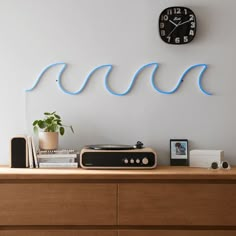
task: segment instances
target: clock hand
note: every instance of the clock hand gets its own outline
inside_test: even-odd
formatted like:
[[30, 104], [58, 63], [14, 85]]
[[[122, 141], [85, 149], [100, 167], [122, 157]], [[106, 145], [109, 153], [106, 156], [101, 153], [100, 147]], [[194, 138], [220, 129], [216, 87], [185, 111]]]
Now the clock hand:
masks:
[[178, 25], [171, 20], [169, 20], [169, 22], [176, 26]]
[[177, 25], [175, 27], [167, 36], [168, 37], [172, 34], [177, 27], [181, 24], [181, 21], [179, 21]]
[[190, 19], [186, 21], [181, 23], [181, 24], [178, 25], [182, 25], [186, 23], [191, 21], [193, 19]]

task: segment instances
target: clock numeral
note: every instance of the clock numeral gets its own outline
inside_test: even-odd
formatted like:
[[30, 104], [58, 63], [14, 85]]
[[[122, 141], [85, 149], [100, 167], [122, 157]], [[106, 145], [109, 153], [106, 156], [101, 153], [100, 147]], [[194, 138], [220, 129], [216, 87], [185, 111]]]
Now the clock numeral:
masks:
[[163, 18], [164, 21], [167, 21], [168, 19], [168, 15], [164, 15]]
[[179, 8], [174, 8], [174, 14], [181, 14], [181, 9]]
[[161, 17], [161, 21], [168, 21], [169, 17], [168, 19], [168, 15], [162, 15]]
[[194, 20], [194, 15], [192, 14], [188, 15], [190, 16], [189, 21]]
[[196, 25], [195, 22], [191, 22], [191, 27], [190, 25], [191, 28], [195, 28]]
[[184, 14], [187, 15], [188, 13], [187, 9], [184, 9]]
[[165, 25], [162, 21], [160, 24], [160, 28], [164, 28]]
[[166, 35], [165, 30], [161, 30], [161, 36], [165, 36]]
[[183, 39], [183, 40], [186, 44], [189, 40], [188, 41], [188, 36], [184, 36]]
[[178, 37], [175, 38], [175, 43], [178, 43], [176, 44], [180, 43], [180, 38]]
[[195, 31], [191, 30], [189, 31], [189, 35], [194, 36], [194, 32]]
[[166, 37], [168, 42], [170, 42], [171, 38], [172, 37], [168, 36]]
[[172, 9], [168, 9], [167, 11], [167, 15], [172, 15]]

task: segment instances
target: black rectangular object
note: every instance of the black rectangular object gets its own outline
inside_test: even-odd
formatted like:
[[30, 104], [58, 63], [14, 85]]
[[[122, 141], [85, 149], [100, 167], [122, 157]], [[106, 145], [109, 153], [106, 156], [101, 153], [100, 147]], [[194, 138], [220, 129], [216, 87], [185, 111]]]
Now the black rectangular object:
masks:
[[82, 149], [80, 156], [80, 167], [87, 169], [151, 169], [156, 167], [157, 163], [157, 159], [156, 154], [152, 149], [148, 148], [142, 148], [144, 149], [126, 150], [100, 150]]
[[27, 145], [27, 141], [25, 137], [13, 137], [11, 140], [11, 145], [10, 143], [11, 149], [11, 167], [14, 168], [24, 168], [28, 167], [28, 154]]
[[173, 166], [189, 166], [189, 162], [188, 139], [170, 139], [170, 165]]

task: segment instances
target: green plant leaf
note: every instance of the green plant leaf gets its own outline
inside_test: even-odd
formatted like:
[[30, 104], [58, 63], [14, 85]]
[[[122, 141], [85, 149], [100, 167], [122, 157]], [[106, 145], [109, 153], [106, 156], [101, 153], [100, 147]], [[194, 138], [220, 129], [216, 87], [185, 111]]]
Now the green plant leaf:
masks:
[[38, 123], [39, 128], [43, 129], [44, 128], [46, 127], [45, 122], [41, 120], [39, 120]]
[[60, 127], [60, 129], [59, 130], [61, 135], [64, 135], [65, 131], [64, 127]]
[[47, 115], [51, 115], [51, 113], [47, 112], [45, 112], [44, 115], [49, 116]]
[[53, 132], [57, 132], [58, 128], [57, 124], [53, 124], [52, 126]]
[[44, 121], [48, 124], [51, 124], [51, 120], [52, 119], [48, 118]]
[[36, 120], [33, 122], [33, 126], [36, 126], [38, 124], [38, 120]]
[[57, 119], [61, 119], [61, 117], [59, 115], [55, 114], [54, 115]]

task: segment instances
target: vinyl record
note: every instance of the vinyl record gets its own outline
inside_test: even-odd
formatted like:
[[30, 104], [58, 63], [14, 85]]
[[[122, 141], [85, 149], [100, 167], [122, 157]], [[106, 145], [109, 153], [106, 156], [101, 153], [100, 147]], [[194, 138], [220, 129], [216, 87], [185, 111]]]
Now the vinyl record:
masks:
[[103, 144], [99, 144], [97, 145], [89, 145], [88, 148], [96, 150], [126, 150], [135, 149], [136, 147], [137, 146], [125, 145], [119, 145]]

